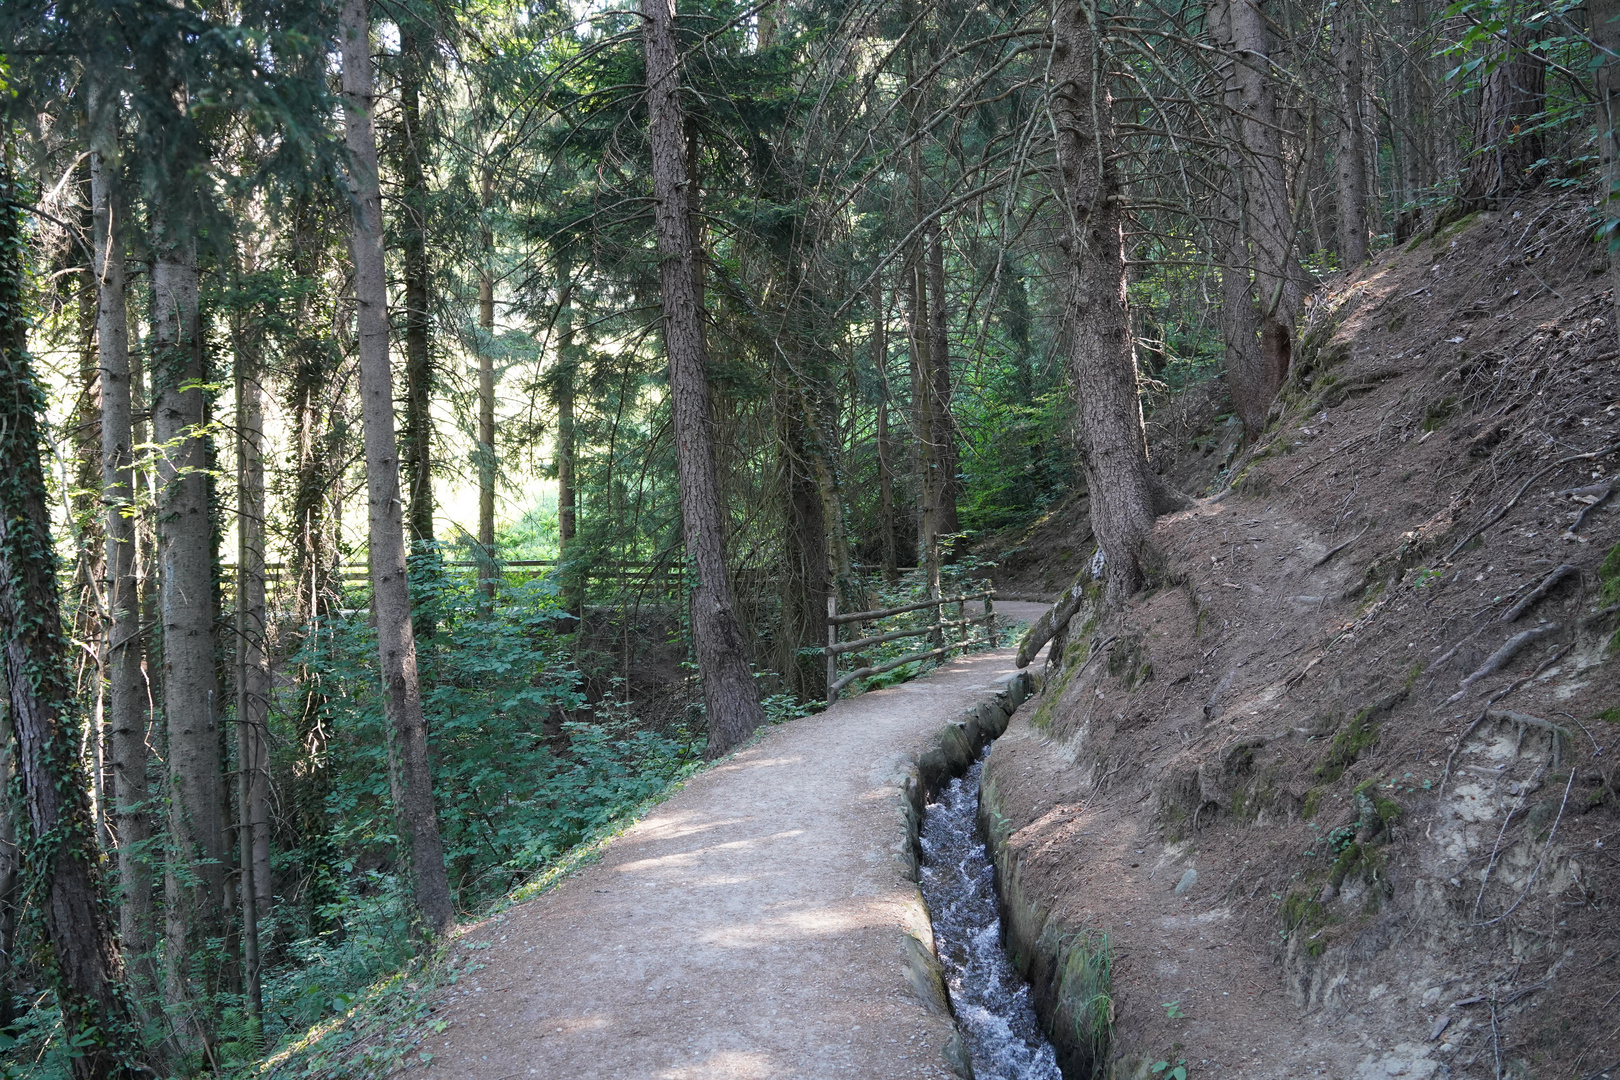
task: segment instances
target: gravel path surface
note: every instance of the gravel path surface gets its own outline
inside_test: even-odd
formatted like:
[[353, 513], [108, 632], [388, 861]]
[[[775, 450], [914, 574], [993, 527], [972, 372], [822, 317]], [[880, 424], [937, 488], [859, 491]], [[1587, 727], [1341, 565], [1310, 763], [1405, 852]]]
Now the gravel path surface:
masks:
[[[608, 847], [602, 859], [545, 895], [464, 932], [455, 949], [485, 964], [448, 990], [438, 1012], [451, 1026], [421, 1046], [434, 1055], [428, 1074], [474, 1080], [613, 1078], [660, 1080], [760, 1080], [953, 1078], [942, 1051], [954, 1030], [949, 1016], [930, 1011], [907, 981], [905, 934], [932, 944], [921, 896], [895, 856], [904, 838], [897, 788], [909, 761], [956, 711], [985, 698], [1014, 673], [1011, 648], [962, 657], [919, 680], [845, 700], [822, 714], [785, 724], [699, 775]], [[1016, 621], [1039, 615], [1041, 605], [1004, 603], [997, 610]]]

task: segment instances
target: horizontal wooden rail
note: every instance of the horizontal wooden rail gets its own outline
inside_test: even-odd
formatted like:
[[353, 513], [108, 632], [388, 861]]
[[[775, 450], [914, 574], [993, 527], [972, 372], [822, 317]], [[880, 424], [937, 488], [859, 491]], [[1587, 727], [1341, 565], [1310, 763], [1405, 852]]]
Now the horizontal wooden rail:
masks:
[[908, 655], [886, 663], [860, 668], [839, 678], [830, 686], [830, 695], [834, 697], [858, 679], [884, 673], [909, 663], [944, 655], [961, 646], [960, 644], [951, 644], [923, 652]]
[[993, 594], [986, 590], [985, 592], [926, 600], [910, 604], [869, 611], [829, 615], [827, 622], [832, 625], [843, 625], [854, 622], [874, 621], [878, 619], [934, 606], [960, 603], [990, 598]]
[[[907, 663], [945, 656], [954, 650], [966, 651], [973, 643], [972, 627], [981, 623], [987, 625], [987, 643], [994, 648], [997, 644], [993, 587], [979, 592], [930, 599], [881, 609], [841, 614], [837, 610], [837, 595], [828, 595], [827, 626], [827, 644], [822, 650], [826, 658], [828, 705], [834, 703], [842, 691], [857, 680], [890, 671]], [[939, 646], [883, 663], [865, 666], [841, 677], [838, 672], [838, 657], [867, 647], [932, 634]], [[844, 642], [838, 640], [840, 626], [871, 621], [925, 609], [930, 610], [931, 622], [927, 626], [906, 628]], [[983, 615], [968, 618], [962, 604], [983, 600]], [[956, 604], [961, 618], [953, 620], [945, 618], [945, 607]], [[952, 642], [953, 630], [960, 638]]]

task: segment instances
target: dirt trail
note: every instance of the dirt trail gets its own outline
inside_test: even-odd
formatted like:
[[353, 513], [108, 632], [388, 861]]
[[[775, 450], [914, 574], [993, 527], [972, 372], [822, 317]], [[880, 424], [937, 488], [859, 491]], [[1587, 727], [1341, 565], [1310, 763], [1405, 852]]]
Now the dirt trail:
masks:
[[[905, 936], [932, 941], [925, 910], [896, 853], [905, 838], [893, 795], [909, 761], [956, 711], [985, 698], [1014, 673], [1012, 649], [960, 657], [927, 677], [841, 702], [822, 714], [785, 724], [697, 777], [609, 846], [602, 860], [545, 895], [464, 933], [454, 952], [485, 965], [450, 988], [435, 1012], [451, 1026], [423, 1042], [432, 1075], [484, 1080], [531, 1077], [726, 1080], [953, 1077], [942, 1051], [954, 1032], [951, 1017], [930, 1011], [907, 981]], [[1040, 605], [1007, 603], [997, 608], [1012, 621], [1037, 617]]]

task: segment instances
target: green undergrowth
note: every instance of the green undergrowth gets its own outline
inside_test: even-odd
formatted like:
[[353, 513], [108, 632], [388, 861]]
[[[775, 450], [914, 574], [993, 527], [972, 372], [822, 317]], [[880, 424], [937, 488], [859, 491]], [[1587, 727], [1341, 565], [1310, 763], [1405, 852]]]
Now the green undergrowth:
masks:
[[1093, 1063], [1093, 1074], [1099, 1074], [1108, 1057], [1113, 1034], [1114, 1006], [1112, 988], [1114, 953], [1110, 936], [1102, 930], [1083, 930], [1064, 936], [1059, 943], [1058, 995], [1061, 1010], [1055, 1021], [1067, 1025], [1072, 1052], [1080, 1061]]

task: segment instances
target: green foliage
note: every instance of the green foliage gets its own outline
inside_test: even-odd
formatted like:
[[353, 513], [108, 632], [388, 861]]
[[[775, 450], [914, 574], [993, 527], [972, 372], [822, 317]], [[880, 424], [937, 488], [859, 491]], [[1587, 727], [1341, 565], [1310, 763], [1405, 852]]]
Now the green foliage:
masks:
[[1186, 1080], [1188, 1074], [1185, 1058], [1178, 1058], [1173, 1065], [1167, 1060], [1161, 1060], [1151, 1065], [1151, 1073], [1155, 1076], [1161, 1076], [1168, 1080]]

